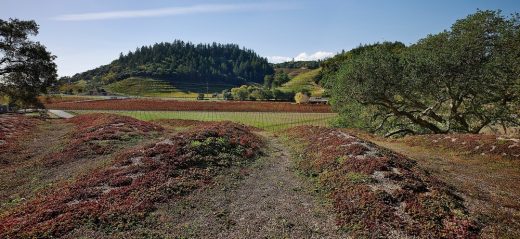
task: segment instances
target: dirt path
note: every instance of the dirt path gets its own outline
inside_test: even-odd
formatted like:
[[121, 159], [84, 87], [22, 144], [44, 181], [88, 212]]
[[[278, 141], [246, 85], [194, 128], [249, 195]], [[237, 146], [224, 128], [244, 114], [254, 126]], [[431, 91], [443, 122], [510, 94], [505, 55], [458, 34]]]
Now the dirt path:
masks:
[[313, 194], [314, 186], [304, 178], [298, 175], [293, 169], [289, 153], [277, 138], [268, 136], [268, 143], [266, 155], [257, 160], [251, 167], [234, 172], [217, 180], [218, 185], [208, 189], [199, 191], [174, 205], [165, 206], [156, 212], [165, 228], [160, 228], [168, 234], [191, 238], [333, 238], [346, 238], [340, 235], [335, 225], [334, 215], [331, 211], [330, 207]]
[[61, 118], [62, 118], [68, 119], [73, 117], [75, 116], [71, 114], [62, 110], [55, 110], [49, 109], [51, 110], [47, 110], [51, 113]]

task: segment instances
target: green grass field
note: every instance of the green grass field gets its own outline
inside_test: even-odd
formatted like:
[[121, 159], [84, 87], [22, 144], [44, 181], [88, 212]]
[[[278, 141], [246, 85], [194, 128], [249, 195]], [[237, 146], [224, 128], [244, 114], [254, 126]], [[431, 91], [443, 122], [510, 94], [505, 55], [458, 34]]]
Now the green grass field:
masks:
[[306, 90], [311, 92], [312, 96], [322, 96], [324, 89], [315, 83], [315, 79], [319, 76], [321, 69], [322, 68], [318, 68], [313, 70], [307, 71], [297, 75], [288, 82], [279, 88], [280, 90], [284, 91], [297, 92], [301, 92], [302, 90]]
[[100, 113], [113, 113], [128, 116], [147, 121], [162, 119], [180, 119], [189, 120], [212, 121], [232, 121], [256, 127], [270, 131], [277, 131], [300, 125], [305, 125], [328, 126], [330, 121], [336, 117], [336, 113], [289, 113], [267, 112], [213, 112], [191, 111], [109, 111], [111, 110], [103, 111], [78, 110], [74, 111], [68, 111], [73, 114]]

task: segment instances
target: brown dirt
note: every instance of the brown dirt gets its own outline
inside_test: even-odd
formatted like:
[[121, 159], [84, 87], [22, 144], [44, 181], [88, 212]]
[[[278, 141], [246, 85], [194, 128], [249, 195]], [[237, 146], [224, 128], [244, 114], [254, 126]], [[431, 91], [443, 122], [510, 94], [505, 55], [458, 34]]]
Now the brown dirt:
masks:
[[6, 208], [31, 197], [36, 190], [46, 188], [53, 184], [59, 178], [66, 178], [70, 175], [62, 168], [49, 168], [44, 171], [40, 162], [47, 154], [57, 151], [67, 140], [67, 134], [71, 131], [72, 125], [61, 123], [61, 120], [49, 120], [41, 125], [30, 134], [25, 135], [15, 150], [6, 152], [0, 156], [8, 160], [9, 164], [0, 165], [0, 179], [2, 179], [0, 183], [0, 209]]
[[[191, 204], [197, 206], [192, 210], [184, 210], [179, 217], [175, 217], [178, 226], [173, 229], [173, 233], [190, 237], [227, 238], [320, 238], [326, 237], [331, 238], [339, 237], [333, 216], [328, 212], [329, 208], [312, 195], [312, 186], [297, 175], [293, 168], [288, 151], [280, 143], [277, 138], [273, 138], [268, 145], [268, 156], [262, 158], [251, 168], [243, 172], [243, 180], [221, 185], [211, 190], [199, 193], [190, 198]], [[166, 211], [175, 210], [175, 206]]]
[[477, 216], [483, 224], [480, 236], [484, 238], [520, 238], [520, 183], [520, 161], [506, 159], [500, 156], [488, 155], [469, 155], [456, 151], [444, 149], [437, 147], [410, 146], [405, 143], [392, 140], [379, 139], [372, 136], [370, 140], [379, 145], [405, 155], [417, 161], [419, 166], [429, 171], [444, 182], [456, 189], [457, 194], [464, 198], [465, 204], [471, 214]]
[[297, 173], [294, 168], [288, 152], [276, 137], [270, 137], [265, 154], [250, 166], [243, 168], [233, 168], [228, 172], [218, 177], [212, 187], [199, 190], [179, 201], [165, 204], [158, 209], [153, 216], [157, 221], [150, 227], [116, 235], [113, 237], [136, 237], [136, 235], [152, 235], [169, 238], [345, 238], [337, 228], [330, 206], [314, 192], [314, 188], [311, 183]]

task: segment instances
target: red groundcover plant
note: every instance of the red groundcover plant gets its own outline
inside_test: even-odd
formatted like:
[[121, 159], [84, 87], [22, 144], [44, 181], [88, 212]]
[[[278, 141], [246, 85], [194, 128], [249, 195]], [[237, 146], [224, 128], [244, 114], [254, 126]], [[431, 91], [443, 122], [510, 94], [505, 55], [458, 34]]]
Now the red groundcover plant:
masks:
[[228, 122], [208, 123], [190, 132], [179, 133], [166, 139], [119, 154], [111, 165], [83, 177], [69, 185], [30, 201], [4, 214], [0, 219], [0, 238], [39, 237], [59, 237], [82, 225], [86, 225], [107, 230], [122, 230], [136, 224], [155, 209], [156, 204], [184, 195], [211, 182], [212, 178], [220, 168], [240, 163], [255, 156], [262, 145], [262, 141], [245, 126]]
[[[20, 138], [26, 135], [38, 125], [42, 122], [40, 119], [32, 117], [27, 117], [22, 115], [14, 114], [9, 114], [5, 115], [0, 115], [0, 154], [5, 152], [9, 150], [16, 150], [16, 145]], [[0, 159], [0, 163], [6, 163], [2, 161], [6, 159]]]
[[124, 144], [135, 139], [138, 139], [156, 132], [161, 132], [163, 128], [155, 124], [138, 120], [130, 117], [110, 114], [103, 114], [98, 113], [90, 114], [80, 115], [65, 121], [75, 125], [74, 129], [71, 133], [70, 140], [62, 151], [49, 155], [45, 162], [50, 165], [57, 165], [71, 160], [99, 155], [106, 155], [112, 153]]
[[295, 147], [300, 155], [298, 165], [301, 170], [310, 176], [316, 177], [320, 185], [328, 192], [337, 215], [337, 222], [343, 228], [349, 231], [355, 236], [378, 238], [396, 237], [443, 238], [469, 238], [476, 237], [478, 230], [476, 224], [468, 215], [462, 203], [462, 199], [454, 195], [449, 187], [416, 166], [416, 162], [401, 155], [382, 149], [371, 143], [363, 141], [338, 129], [309, 126], [300, 126], [287, 131], [289, 137], [298, 139], [300, 144]]
[[241, 112], [299, 112], [322, 113], [332, 113], [330, 105], [295, 104], [287, 102], [259, 102], [251, 101], [247, 102], [233, 101], [186, 101], [164, 100], [142, 99], [123, 99], [121, 100], [101, 100], [77, 102], [59, 102], [46, 104], [46, 107], [52, 109], [75, 110], [129, 110], [152, 111], [218, 111]]
[[448, 134], [440, 135], [436, 135], [423, 135], [407, 137], [403, 139], [407, 144], [414, 146], [421, 145], [426, 146], [441, 147], [447, 149], [465, 152], [472, 154], [492, 155], [496, 155], [514, 159], [520, 159], [520, 138], [515, 138], [503, 136], [478, 134]]

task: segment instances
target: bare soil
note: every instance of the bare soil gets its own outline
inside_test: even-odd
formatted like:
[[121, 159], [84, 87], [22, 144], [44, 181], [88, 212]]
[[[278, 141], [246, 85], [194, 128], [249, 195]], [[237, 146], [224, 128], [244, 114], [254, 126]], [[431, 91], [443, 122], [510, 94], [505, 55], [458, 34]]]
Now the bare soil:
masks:
[[[36, 191], [50, 187], [54, 183], [62, 179], [69, 178], [72, 173], [64, 168], [44, 168], [41, 161], [45, 156], [60, 149], [60, 148], [68, 139], [67, 135], [71, 130], [73, 126], [61, 122], [61, 120], [48, 120], [37, 127], [33, 133], [25, 135], [20, 141], [15, 150], [11, 150], [6, 152], [0, 156], [7, 159], [6, 163], [0, 165], [0, 202], [0, 210], [13, 206], [31, 197]], [[80, 164], [79, 166], [74, 169], [81, 170]], [[59, 124], [54, 122], [60, 121]]]
[[[276, 137], [268, 136], [263, 133], [268, 142], [264, 155], [247, 167], [236, 167], [218, 177], [213, 186], [201, 189], [177, 201], [164, 204], [151, 216], [147, 226], [123, 233], [119, 233], [110, 237], [139, 237], [144, 235], [148, 237], [173, 238], [347, 238], [336, 226], [335, 217], [329, 204], [316, 192], [312, 182], [300, 175], [295, 170], [289, 153]], [[83, 232], [75, 235], [94, 234]]]
[[288, 151], [276, 138], [272, 138], [269, 142], [266, 156], [260, 159], [250, 168], [242, 171], [240, 176], [219, 185], [209, 190], [201, 191], [177, 205], [168, 208], [163, 212], [174, 212], [184, 205], [189, 205], [193, 210], [179, 210], [180, 214], [171, 218], [176, 222], [177, 226], [173, 228], [172, 233], [189, 237], [228, 238], [340, 238], [335, 223], [335, 218], [328, 205], [312, 192], [313, 186], [303, 178], [298, 176], [293, 168]]
[[520, 183], [520, 161], [493, 155], [469, 155], [462, 152], [442, 149], [437, 147], [410, 146], [400, 141], [379, 139], [372, 137], [371, 141], [392, 150], [405, 155], [417, 161], [419, 165], [455, 189], [457, 193], [464, 199], [465, 203], [471, 214], [476, 216], [483, 225], [480, 237], [485, 238], [520, 238]]

